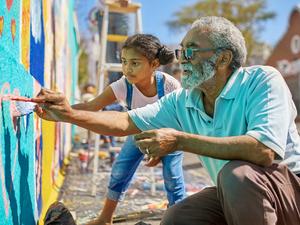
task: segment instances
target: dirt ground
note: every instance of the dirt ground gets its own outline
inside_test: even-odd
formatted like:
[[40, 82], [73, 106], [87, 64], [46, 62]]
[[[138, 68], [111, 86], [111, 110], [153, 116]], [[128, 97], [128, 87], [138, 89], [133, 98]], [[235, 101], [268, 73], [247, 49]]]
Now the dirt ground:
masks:
[[[102, 207], [111, 170], [110, 159], [105, 159], [99, 160], [98, 172], [96, 176], [96, 182], [97, 186], [96, 196], [92, 196], [92, 172], [93, 164], [90, 164], [87, 171], [83, 172], [80, 168], [82, 164], [77, 156], [76, 152], [72, 152], [69, 165], [66, 171], [66, 175], [64, 183], [61, 189], [59, 200], [63, 202], [71, 211], [78, 225], [86, 224], [86, 222], [96, 217]], [[140, 221], [142, 221], [147, 224], [155, 225], [159, 224], [162, 215], [167, 205], [166, 195], [163, 189], [163, 183], [161, 172], [161, 165], [159, 165], [151, 172], [148, 167], [145, 167], [142, 162], [133, 181], [130, 186], [124, 200], [120, 202], [115, 215], [114, 224], [127, 225], [133, 225]], [[211, 184], [207, 174], [201, 166], [198, 157], [192, 154], [185, 154], [183, 166], [187, 192], [189, 195], [199, 191], [204, 187]], [[155, 182], [152, 181], [155, 177]]]
[[[67, 167], [65, 180], [61, 190], [59, 200], [63, 201], [66, 206], [70, 209], [78, 225], [82, 225], [96, 217], [103, 206], [106, 190], [111, 169], [111, 164], [109, 158], [104, 158], [99, 160], [98, 171], [96, 175], [96, 196], [92, 195], [92, 190], [93, 184], [92, 179], [93, 177], [92, 172], [93, 164], [93, 160], [84, 173], [81, 169], [82, 164], [78, 156], [78, 152], [73, 151], [70, 158], [70, 165]], [[167, 202], [165, 193], [163, 189], [163, 181], [161, 171], [161, 165], [156, 166], [152, 171], [142, 163], [137, 171], [134, 179], [129, 188], [124, 201], [120, 202], [115, 215], [114, 224], [127, 225], [133, 225], [141, 221], [149, 225], [158, 225], [163, 213], [166, 208]], [[203, 169], [197, 156], [189, 153], [185, 153], [183, 165], [187, 192], [190, 195], [199, 191], [206, 186], [212, 185], [205, 170]], [[107, 149], [100, 149], [102, 153], [107, 154]], [[297, 123], [297, 127], [300, 132], [300, 123]], [[119, 141], [119, 146], [123, 143]]]

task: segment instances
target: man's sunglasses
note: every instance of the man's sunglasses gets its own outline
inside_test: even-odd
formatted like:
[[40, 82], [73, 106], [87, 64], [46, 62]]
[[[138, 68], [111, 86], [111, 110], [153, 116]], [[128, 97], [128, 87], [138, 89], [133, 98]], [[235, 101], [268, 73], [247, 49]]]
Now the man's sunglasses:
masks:
[[204, 52], [215, 51], [220, 49], [222, 48], [187, 48], [183, 49], [176, 49], [175, 52], [176, 59], [179, 60], [183, 59], [184, 56], [184, 59], [189, 61], [194, 59], [194, 52]]

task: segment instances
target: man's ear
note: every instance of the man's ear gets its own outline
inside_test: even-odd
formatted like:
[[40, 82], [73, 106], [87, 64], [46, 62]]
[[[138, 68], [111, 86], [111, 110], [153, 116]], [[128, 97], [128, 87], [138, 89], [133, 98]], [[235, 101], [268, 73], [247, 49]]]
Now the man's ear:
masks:
[[233, 57], [232, 51], [228, 50], [224, 50], [220, 55], [218, 60], [217, 62], [217, 66], [221, 68], [229, 67], [232, 61]]

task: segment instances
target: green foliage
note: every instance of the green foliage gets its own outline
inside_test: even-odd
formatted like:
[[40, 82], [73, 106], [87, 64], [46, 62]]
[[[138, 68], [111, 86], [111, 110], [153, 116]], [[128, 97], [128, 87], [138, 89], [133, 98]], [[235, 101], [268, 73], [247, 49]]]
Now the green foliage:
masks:
[[266, 0], [199, 0], [191, 6], [186, 6], [179, 11], [174, 14], [175, 19], [168, 22], [167, 24], [170, 28], [178, 31], [182, 31], [187, 29], [191, 25], [193, 21], [202, 16], [221, 16], [226, 18], [233, 22], [241, 31], [245, 38], [248, 52], [248, 56], [251, 57], [253, 49], [258, 45], [260, 45], [259, 39], [259, 35], [263, 28], [263, 23], [266, 21], [275, 17], [275, 13], [266, 10]]
[[79, 59], [78, 78], [78, 83], [80, 87], [87, 83], [88, 81], [88, 56], [83, 49], [82, 51], [81, 49], [81, 53]]

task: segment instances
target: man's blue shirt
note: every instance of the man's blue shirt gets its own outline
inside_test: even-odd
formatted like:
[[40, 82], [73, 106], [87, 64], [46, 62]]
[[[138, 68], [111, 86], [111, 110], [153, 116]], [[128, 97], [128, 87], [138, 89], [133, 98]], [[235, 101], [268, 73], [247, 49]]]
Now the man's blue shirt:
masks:
[[[234, 72], [216, 100], [213, 118], [206, 114], [203, 103], [201, 91], [199, 89], [187, 90], [181, 89], [168, 94], [156, 103], [137, 109], [128, 112], [131, 118], [138, 128], [142, 131], [167, 127], [186, 132], [196, 134], [215, 137], [223, 137], [245, 135], [252, 136], [273, 150], [277, 154], [277, 158], [288, 165], [290, 169], [296, 173], [300, 173], [300, 141], [296, 126], [294, 121], [297, 113], [289, 90], [284, 80], [279, 72], [272, 67], [262, 66], [254, 66], [250, 67], [240, 68]], [[201, 161], [208, 171], [212, 179], [216, 183], [218, 173], [228, 161], [215, 159], [210, 157], [200, 156]]]

